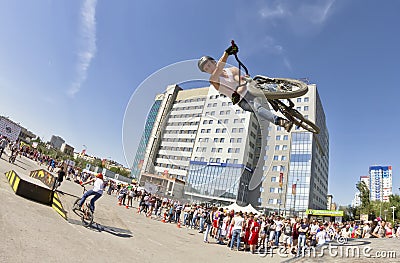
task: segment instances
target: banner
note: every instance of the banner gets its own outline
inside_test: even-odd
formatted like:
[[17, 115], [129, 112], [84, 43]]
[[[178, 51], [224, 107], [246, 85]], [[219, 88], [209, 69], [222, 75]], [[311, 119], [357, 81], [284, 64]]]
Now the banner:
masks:
[[151, 193], [149, 194], [153, 194], [157, 193], [158, 189], [158, 186], [148, 182], [145, 182], [144, 188], [146, 192]]
[[16, 141], [17, 140], [19, 136], [21, 131], [21, 127], [18, 125], [5, 118], [1, 117], [0, 118], [0, 135], [6, 136], [9, 140], [14, 141]]
[[296, 195], [296, 184], [292, 184], [292, 195]]

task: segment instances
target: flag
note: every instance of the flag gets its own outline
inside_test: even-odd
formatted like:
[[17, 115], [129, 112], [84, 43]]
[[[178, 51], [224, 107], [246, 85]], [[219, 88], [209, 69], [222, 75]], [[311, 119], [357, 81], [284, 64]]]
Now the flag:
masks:
[[279, 187], [282, 188], [283, 184], [283, 174], [281, 171], [279, 178]]
[[296, 184], [292, 184], [292, 195], [296, 195]]

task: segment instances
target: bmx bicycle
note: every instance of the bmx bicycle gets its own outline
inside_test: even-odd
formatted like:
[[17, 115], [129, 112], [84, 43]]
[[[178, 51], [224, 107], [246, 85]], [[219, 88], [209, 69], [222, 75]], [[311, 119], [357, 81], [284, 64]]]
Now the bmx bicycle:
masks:
[[[280, 112], [290, 121], [295, 125], [313, 133], [317, 135], [320, 131], [320, 128], [314, 123], [303, 116], [298, 110], [294, 109], [294, 103], [289, 99], [303, 96], [308, 92], [308, 88], [307, 84], [299, 80], [287, 78], [271, 78], [259, 75], [253, 77], [250, 77], [248, 70], [244, 64], [239, 59], [236, 52], [234, 56], [239, 65], [239, 85], [236, 87], [247, 86], [250, 88], [254, 88], [263, 93], [268, 102], [276, 112]], [[242, 67], [247, 75], [243, 77], [245, 83], [241, 83], [241, 79], [240, 75], [241, 69]], [[288, 105], [283, 102], [283, 98], [288, 101]], [[233, 40], [231, 42], [232, 46], [236, 46]]]
[[18, 152], [12, 152], [9, 158], [9, 163], [10, 163], [14, 164], [17, 156], [18, 154]]
[[[79, 208], [78, 204], [81, 199], [82, 198], [77, 198], [75, 202], [74, 201], [73, 209], [74, 213], [78, 215], [81, 219], [82, 223], [85, 227], [89, 227], [92, 225], [94, 217], [94, 212], [91, 211], [90, 206], [90, 200], [86, 200], [84, 204], [83, 204], [81, 208]], [[83, 187], [83, 195], [87, 190], [84, 185]]]

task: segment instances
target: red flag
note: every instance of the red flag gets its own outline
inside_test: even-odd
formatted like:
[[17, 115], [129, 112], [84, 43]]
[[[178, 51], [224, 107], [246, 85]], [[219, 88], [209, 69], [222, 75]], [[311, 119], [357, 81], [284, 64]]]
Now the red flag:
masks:
[[283, 174], [281, 171], [279, 178], [279, 185], [282, 189], [283, 181]]

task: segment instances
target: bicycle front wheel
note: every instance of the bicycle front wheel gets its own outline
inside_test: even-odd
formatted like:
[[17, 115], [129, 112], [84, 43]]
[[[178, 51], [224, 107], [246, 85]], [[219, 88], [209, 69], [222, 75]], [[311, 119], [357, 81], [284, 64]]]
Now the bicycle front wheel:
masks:
[[320, 130], [320, 128], [315, 124], [309, 120], [305, 118], [302, 114], [295, 109], [291, 108], [287, 109], [289, 117], [284, 114], [284, 115], [294, 123], [297, 127], [301, 127], [308, 131], [309, 131], [315, 134], [319, 134]]
[[86, 227], [92, 226], [91, 225], [93, 222], [93, 214], [89, 207], [86, 207], [84, 210], [82, 217], [81, 217], [83, 225]]
[[299, 80], [284, 78], [269, 78], [262, 76], [255, 76], [253, 79], [256, 83], [255, 87], [259, 89], [263, 92], [267, 99], [288, 99], [303, 96], [308, 92], [308, 88], [307, 84]]

